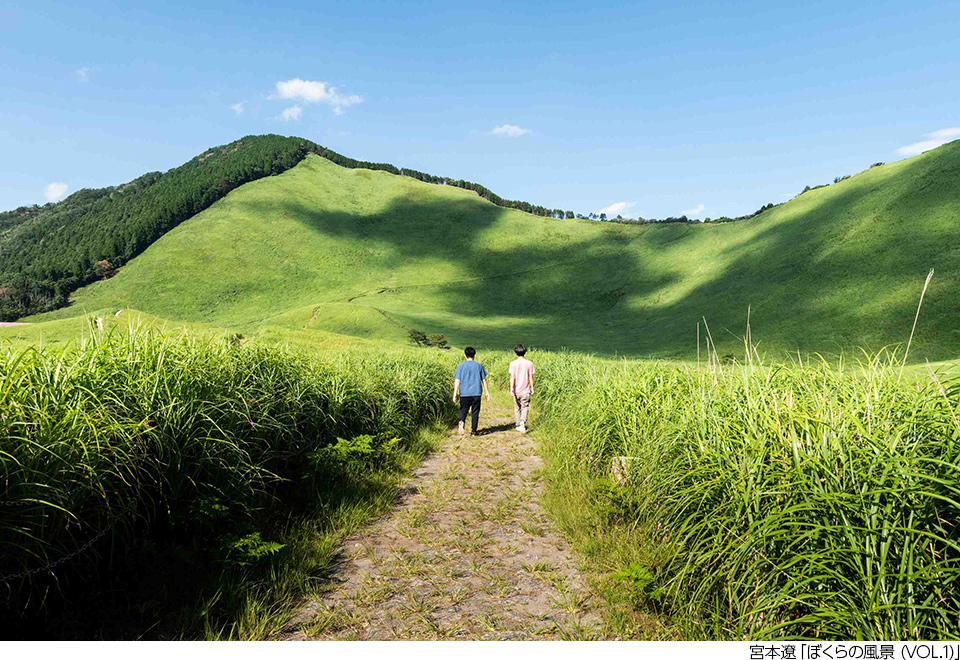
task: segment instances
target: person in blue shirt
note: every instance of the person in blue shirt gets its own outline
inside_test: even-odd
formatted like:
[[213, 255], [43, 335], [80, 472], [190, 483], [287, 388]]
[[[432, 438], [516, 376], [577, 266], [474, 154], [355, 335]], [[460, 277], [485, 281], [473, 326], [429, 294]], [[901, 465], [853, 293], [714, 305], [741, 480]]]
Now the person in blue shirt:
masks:
[[479, 416], [481, 404], [481, 394], [485, 395], [487, 400], [490, 401], [490, 395], [487, 384], [487, 373], [483, 366], [475, 360], [476, 350], [472, 347], [468, 347], [463, 351], [466, 359], [457, 366], [454, 375], [454, 382], [453, 401], [460, 404], [459, 423], [458, 429], [461, 436], [465, 433], [465, 421], [468, 411], [471, 413], [471, 435], [478, 435]]

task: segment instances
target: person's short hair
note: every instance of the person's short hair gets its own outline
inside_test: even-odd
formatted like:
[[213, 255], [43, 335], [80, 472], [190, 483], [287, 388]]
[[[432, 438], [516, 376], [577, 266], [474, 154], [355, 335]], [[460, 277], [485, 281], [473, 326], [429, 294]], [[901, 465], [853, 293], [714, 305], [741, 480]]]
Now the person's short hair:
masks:
[[527, 350], [525, 346], [522, 344], [517, 344], [514, 348], [514, 352], [519, 356], [524, 356]]
[[476, 352], [475, 348], [469, 346], [464, 349], [464, 355], [469, 358], [471, 358], [475, 357], [476, 353]]

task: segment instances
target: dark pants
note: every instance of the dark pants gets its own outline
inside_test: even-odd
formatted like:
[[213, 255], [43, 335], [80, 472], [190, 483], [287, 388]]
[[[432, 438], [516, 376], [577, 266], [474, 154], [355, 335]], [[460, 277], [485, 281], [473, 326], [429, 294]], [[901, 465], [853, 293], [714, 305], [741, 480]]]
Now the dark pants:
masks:
[[481, 405], [481, 396], [460, 396], [460, 406], [459, 419], [460, 423], [464, 422], [469, 410], [471, 413], [471, 421], [472, 433], [477, 433], [479, 420], [479, 416]]

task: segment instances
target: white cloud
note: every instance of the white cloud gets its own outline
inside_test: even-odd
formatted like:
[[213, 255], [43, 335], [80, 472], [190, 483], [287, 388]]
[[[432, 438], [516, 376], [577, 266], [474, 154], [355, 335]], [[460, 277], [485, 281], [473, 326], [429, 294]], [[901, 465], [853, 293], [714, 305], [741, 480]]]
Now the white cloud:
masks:
[[245, 102], [240, 102], [229, 106], [230, 109], [234, 111], [236, 115], [240, 115], [244, 112], [244, 108]]
[[955, 127], [938, 130], [924, 135], [926, 140], [921, 141], [901, 147], [896, 150], [897, 154], [903, 156], [914, 156], [924, 152], [938, 147], [944, 144], [960, 137], [960, 127]]
[[690, 217], [696, 217], [700, 215], [705, 209], [705, 204], [697, 204], [694, 208], [687, 210], [683, 211], [683, 215]]
[[55, 202], [65, 197], [69, 187], [67, 183], [61, 182], [53, 182], [44, 187], [44, 197], [49, 202]]
[[307, 103], [323, 103], [332, 107], [335, 114], [342, 114], [345, 108], [363, 101], [361, 96], [354, 94], [340, 94], [335, 87], [321, 81], [312, 81], [295, 78], [285, 81], [278, 81], [276, 84], [277, 94], [270, 98], [276, 98], [288, 100], [297, 100]]
[[960, 127], [955, 127], [938, 130], [928, 134], [925, 137], [937, 139], [945, 139], [950, 140], [960, 138]]
[[636, 202], [632, 202], [620, 201], [622, 202], [617, 202], [610, 205], [597, 211], [597, 214], [606, 214], [609, 216], [613, 216], [620, 215], [628, 209], [636, 204]]
[[93, 70], [89, 67], [84, 66], [76, 70], [75, 73], [77, 82], [89, 82], [89, 73]]
[[298, 120], [302, 113], [302, 108], [299, 106], [292, 106], [283, 110], [280, 116], [280, 119], [287, 122], [292, 121]]
[[519, 137], [531, 133], [530, 129], [522, 128], [520, 126], [507, 124], [497, 126], [491, 130], [490, 134], [505, 137]]

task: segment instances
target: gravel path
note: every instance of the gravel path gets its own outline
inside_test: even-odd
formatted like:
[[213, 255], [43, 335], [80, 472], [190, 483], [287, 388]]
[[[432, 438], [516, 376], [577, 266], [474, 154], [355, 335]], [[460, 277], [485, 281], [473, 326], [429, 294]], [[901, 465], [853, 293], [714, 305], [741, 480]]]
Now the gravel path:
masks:
[[287, 639], [397, 640], [402, 639], [593, 639], [599, 637], [602, 619], [574, 554], [540, 506], [542, 466], [531, 435], [521, 435], [513, 429], [512, 410], [484, 407], [479, 437], [452, 437], [442, 449], [430, 455], [411, 477], [395, 510], [346, 543], [342, 562], [336, 571], [329, 591], [320, 599], [307, 603], [284, 632]]

